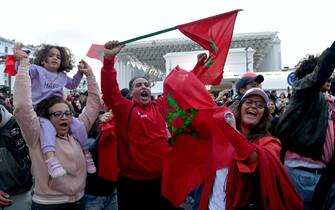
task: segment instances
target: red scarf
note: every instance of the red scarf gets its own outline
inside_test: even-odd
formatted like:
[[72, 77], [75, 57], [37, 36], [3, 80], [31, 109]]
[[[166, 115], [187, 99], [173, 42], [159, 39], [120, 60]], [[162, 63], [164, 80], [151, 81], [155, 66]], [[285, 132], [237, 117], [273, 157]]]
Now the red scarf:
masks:
[[[274, 153], [261, 145], [263, 145], [273, 140], [273, 137], [269, 136], [262, 138], [262, 144], [253, 144], [255, 147], [258, 154], [258, 166], [256, 173], [258, 172], [259, 177], [262, 205], [263, 209], [268, 210], [303, 210], [303, 201], [295, 189], [291, 182], [289, 177], [279, 159]], [[242, 173], [237, 170], [235, 159], [230, 167], [228, 175], [226, 194], [226, 210], [233, 210], [239, 207], [245, 206], [251, 192], [246, 188], [250, 185], [249, 180], [244, 178]], [[206, 180], [203, 191], [200, 204], [200, 210], [208, 209], [209, 199], [216, 175], [214, 174]]]

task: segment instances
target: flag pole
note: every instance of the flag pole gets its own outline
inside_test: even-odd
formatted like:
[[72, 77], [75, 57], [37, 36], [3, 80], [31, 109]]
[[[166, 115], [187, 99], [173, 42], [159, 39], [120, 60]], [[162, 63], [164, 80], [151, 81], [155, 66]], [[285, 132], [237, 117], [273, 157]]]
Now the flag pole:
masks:
[[158, 35], [164, 33], [178, 29], [176, 27], [172, 27], [170, 28], [169, 28], [158, 31], [144, 35], [137, 37], [127, 40], [120, 42], [121, 45], [127, 44], [138, 40], [144, 39], [149, 37]]

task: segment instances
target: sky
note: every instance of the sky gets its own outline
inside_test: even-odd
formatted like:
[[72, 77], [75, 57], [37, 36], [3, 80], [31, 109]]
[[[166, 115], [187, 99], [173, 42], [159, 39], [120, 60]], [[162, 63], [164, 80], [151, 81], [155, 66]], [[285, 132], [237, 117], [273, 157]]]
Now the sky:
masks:
[[[244, 9], [238, 14], [235, 25], [234, 34], [241, 33], [272, 31], [277, 31], [281, 44], [282, 66], [294, 67], [306, 54], [315, 54], [320, 53], [326, 48], [330, 46], [335, 39], [335, 15], [333, 11], [335, 7], [335, 0], [183, 0], [170, 0], [166, 1], [158, 0], [97, 0], [93, 1], [61, 0], [54, 1], [36, 0], [0, 1], [2, 21], [0, 28], [0, 36], [7, 39], [19, 41], [24, 43], [37, 45], [43, 43], [63, 45], [71, 49], [78, 60], [84, 58], [92, 43], [103, 44], [107, 41], [112, 40], [124, 41], [142, 35], [196, 20], [237, 9]], [[180, 32], [174, 31], [150, 38], [151, 39], [163, 39], [184, 37]]]

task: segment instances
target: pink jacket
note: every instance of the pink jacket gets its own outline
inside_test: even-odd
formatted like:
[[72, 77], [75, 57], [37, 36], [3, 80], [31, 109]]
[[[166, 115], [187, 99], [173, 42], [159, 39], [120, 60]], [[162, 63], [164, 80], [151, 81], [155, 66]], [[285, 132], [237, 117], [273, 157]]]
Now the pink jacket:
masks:
[[[39, 139], [40, 135], [40, 125], [39, 120], [33, 108], [32, 104], [31, 81], [28, 72], [28, 68], [20, 67], [16, 77], [14, 97], [15, 110], [14, 114], [19, 125], [22, 131], [23, 136], [29, 148], [29, 151], [32, 162], [32, 173], [34, 178], [33, 197], [34, 202], [42, 204], [59, 204], [73, 202], [83, 198], [86, 179], [86, 164], [82, 149], [78, 142], [70, 134], [68, 141], [58, 138], [56, 140], [56, 155], [68, 174], [59, 178], [53, 179], [49, 176], [46, 164], [44, 160]], [[94, 77], [88, 77], [88, 92], [87, 105], [83, 112], [79, 117], [86, 127], [87, 131], [89, 130], [98, 116], [98, 113], [101, 106], [98, 86]]]

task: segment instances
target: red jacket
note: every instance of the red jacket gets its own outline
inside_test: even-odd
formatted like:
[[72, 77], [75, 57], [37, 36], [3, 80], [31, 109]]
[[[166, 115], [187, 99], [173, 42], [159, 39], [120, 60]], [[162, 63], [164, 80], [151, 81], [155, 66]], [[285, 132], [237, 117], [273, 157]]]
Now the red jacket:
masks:
[[[259, 178], [261, 196], [263, 209], [268, 210], [303, 210], [303, 204], [302, 200], [296, 191], [290, 180], [290, 179], [279, 159], [280, 149], [280, 144], [279, 140], [270, 136], [269, 136], [258, 139], [252, 143], [255, 147], [258, 154], [258, 161], [249, 165], [244, 164], [243, 162], [234, 160], [229, 170], [227, 181], [227, 188], [231, 189], [230, 193], [226, 190], [227, 195], [226, 200], [226, 210], [232, 210], [239, 207], [243, 207], [243, 203], [247, 202], [247, 197], [251, 194], [248, 190], [248, 182], [243, 175], [243, 173], [256, 173]], [[215, 174], [208, 178], [205, 182], [204, 188], [202, 193], [200, 205], [199, 209], [201, 210], [208, 209], [209, 200], [215, 179]]]
[[101, 132], [100, 141], [98, 145], [98, 175], [103, 178], [112, 181], [117, 181], [118, 177], [119, 169], [117, 157], [117, 140], [116, 133], [115, 120], [113, 117], [111, 120], [101, 125]]
[[118, 150], [118, 160], [121, 175], [130, 178], [139, 180], [156, 178], [162, 175], [162, 158], [169, 150], [169, 148], [165, 124], [165, 119], [167, 111], [167, 106], [165, 106], [162, 98], [156, 99], [144, 107], [139, 106], [135, 101], [131, 101], [125, 98], [121, 95], [117, 81], [116, 72], [114, 68], [115, 60], [106, 60], [105, 58], [101, 73], [101, 87], [104, 101], [108, 109], [112, 109], [116, 122], [116, 130]]

